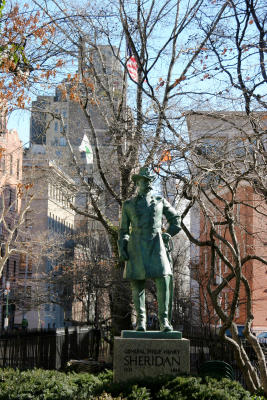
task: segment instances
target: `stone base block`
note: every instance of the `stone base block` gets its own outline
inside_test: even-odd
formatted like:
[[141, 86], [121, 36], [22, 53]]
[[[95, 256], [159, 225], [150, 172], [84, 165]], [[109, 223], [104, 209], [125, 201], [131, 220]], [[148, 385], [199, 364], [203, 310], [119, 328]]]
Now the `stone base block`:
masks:
[[128, 338], [115, 337], [114, 342], [114, 359], [113, 363], [114, 377], [114, 382], [120, 382], [132, 379], [140, 379], [148, 377], [156, 378], [161, 375], [170, 375], [175, 376], [181, 373], [190, 373], [190, 343], [188, 339], [150, 339]]

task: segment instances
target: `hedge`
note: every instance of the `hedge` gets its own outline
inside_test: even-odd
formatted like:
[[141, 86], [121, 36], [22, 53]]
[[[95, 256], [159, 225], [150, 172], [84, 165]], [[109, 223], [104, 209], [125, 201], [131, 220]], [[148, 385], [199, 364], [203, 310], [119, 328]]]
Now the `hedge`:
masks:
[[250, 395], [238, 382], [225, 379], [219, 381], [209, 378], [203, 381], [198, 377], [177, 376], [176, 378], [170, 377], [162, 377], [155, 380], [151, 379], [147, 379], [143, 381], [135, 381], [124, 383], [116, 384], [112, 382], [112, 371], [107, 371], [96, 376], [88, 373], [67, 373], [55, 371], [48, 371], [39, 369], [24, 371], [9, 369], [0, 370], [0, 400], [127, 400], [228, 400], [264, 400], [264, 396]]

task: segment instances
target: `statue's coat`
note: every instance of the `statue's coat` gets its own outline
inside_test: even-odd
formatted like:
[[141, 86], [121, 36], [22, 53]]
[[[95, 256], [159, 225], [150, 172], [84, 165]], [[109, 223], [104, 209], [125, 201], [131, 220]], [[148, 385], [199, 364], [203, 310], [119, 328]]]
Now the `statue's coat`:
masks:
[[166, 232], [172, 236], [180, 231], [180, 218], [174, 208], [164, 198], [157, 196], [151, 196], [147, 201], [145, 197], [138, 196], [125, 201], [123, 205], [122, 212], [121, 225], [119, 235], [119, 248], [123, 246], [123, 242], [128, 241], [127, 249], [129, 257], [124, 270], [124, 278], [132, 280], [143, 280], [147, 278], [158, 278], [167, 275], [172, 275], [172, 266], [167, 254], [162, 237], [162, 220], [165, 215], [169, 226]]

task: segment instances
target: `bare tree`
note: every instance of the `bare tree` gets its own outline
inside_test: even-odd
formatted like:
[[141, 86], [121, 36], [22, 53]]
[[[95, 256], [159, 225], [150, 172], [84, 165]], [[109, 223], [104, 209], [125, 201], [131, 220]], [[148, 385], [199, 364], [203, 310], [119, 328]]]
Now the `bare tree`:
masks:
[[[214, 290], [211, 279], [207, 288], [219, 317], [223, 322], [222, 335], [230, 326], [233, 330], [231, 342], [237, 351], [237, 357], [252, 391], [263, 385], [266, 393], [266, 368], [261, 348], [251, 333], [251, 314], [250, 289], [242, 266], [254, 259], [265, 265], [267, 260], [257, 254], [253, 246], [241, 250], [236, 232], [250, 233], [246, 223], [236, 221], [236, 210], [238, 205], [247, 210], [252, 209], [264, 218], [266, 214], [264, 199], [266, 195], [266, 131], [264, 113], [266, 106], [262, 88], [266, 81], [264, 62], [265, 55], [263, 1], [255, 5], [252, 1], [216, 2], [197, 1], [185, 4], [178, 1], [168, 1], [161, 3], [137, 1], [134, 5], [127, 1], [119, 0], [97, 8], [82, 4], [79, 8], [51, 1], [52, 7], [45, 1], [34, 0], [35, 4], [45, 12], [46, 18], [56, 26], [58, 48], [66, 57], [79, 59], [78, 73], [72, 71], [60, 88], [62, 96], [78, 104], [82, 113], [96, 160], [94, 174], [90, 174], [81, 169], [74, 141], [73, 130], [64, 129], [65, 120], [54, 112], [53, 117], [61, 120], [79, 186], [77, 190], [87, 194], [90, 208], [72, 206], [76, 211], [92, 220], [100, 222], [108, 234], [115, 259], [118, 259], [116, 243], [121, 203], [135, 191], [130, 178], [140, 162], [158, 167], [163, 151], [168, 150], [172, 155], [171, 163], [160, 171], [161, 176], [172, 176], [177, 179], [181, 191], [188, 202], [183, 218], [194, 205], [207, 222], [208, 238], [204, 239], [199, 235], [195, 237], [183, 223], [183, 228], [191, 242], [201, 247], [208, 246], [211, 250], [210, 274], [214, 276], [217, 256], [229, 269], [228, 278], [219, 283]], [[216, 119], [220, 123], [215, 130], [220, 131], [225, 123], [240, 134], [234, 138], [220, 134], [220, 146], [207, 146], [206, 137], [188, 137], [186, 122], [191, 115], [208, 119], [207, 113], [217, 112]], [[257, 354], [261, 373], [258, 377], [238, 338], [234, 322], [234, 316], [242, 284], [246, 293], [247, 303], [247, 320], [245, 334]], [[219, 292], [230, 282], [235, 285], [229, 314], [225, 313], [219, 303]], [[137, 74], [133, 79], [127, 68], [126, 46], [130, 48], [137, 64]], [[253, 205], [249, 204], [240, 196], [246, 186], [259, 197]], [[103, 124], [101, 134], [94, 117], [96, 113]], [[126, 307], [120, 310], [121, 316], [129, 316], [130, 309]], [[110, 63], [111, 56], [122, 66], [121, 73], [116, 65]], [[230, 261], [219, 242], [231, 253]], [[109, 144], [104, 151], [103, 138]], [[239, 124], [245, 114], [245, 125]], [[252, 77], [247, 72], [251, 70], [256, 71]], [[117, 298], [112, 304], [120, 304]], [[215, 132], [210, 128], [216, 142]], [[110, 168], [111, 159], [115, 167]]]
[[[197, 112], [187, 116], [190, 135], [189, 151], [183, 158], [188, 167], [187, 175], [176, 174], [184, 186], [184, 194], [190, 200], [182, 217], [193, 207], [198, 218], [194, 224], [200, 228], [197, 235], [192, 234], [184, 224], [181, 225], [193, 244], [202, 248], [206, 247], [210, 249], [206, 255], [201, 250], [199, 254], [205, 265], [204, 287], [208, 292], [211, 303], [221, 321], [221, 335], [234, 345], [238, 363], [246, 378], [247, 383], [252, 391], [266, 384], [266, 375], [265, 358], [261, 348], [251, 330], [253, 315], [252, 303], [255, 296], [252, 289], [251, 268], [262, 268], [266, 263], [263, 251], [266, 224], [262, 221], [266, 218], [266, 201], [263, 190], [255, 189], [255, 183], [260, 189], [261, 182], [266, 179], [263, 174], [263, 154], [258, 144], [262, 139], [261, 131], [256, 132], [244, 113], [213, 113]], [[245, 323], [244, 335], [253, 348], [257, 355], [260, 377], [252, 364], [238, 335], [236, 323], [239, 319], [235, 316], [238, 309], [242, 312]], [[230, 328], [232, 332], [232, 339], [225, 335], [225, 331]], [[253, 122], [258, 118], [260, 122], [262, 114], [254, 115]], [[202, 303], [206, 302], [205, 293], [202, 297]]]
[[[44, 12], [48, 21], [53, 21], [59, 48], [66, 57], [78, 58], [78, 72], [69, 74], [66, 81], [60, 85], [61, 95], [69, 100], [76, 101], [82, 111], [84, 123], [94, 150], [95, 159], [94, 174], [89, 177], [80, 166], [75, 145], [74, 130], [64, 129], [65, 120], [54, 112], [53, 118], [61, 120], [63, 133], [67, 140], [80, 188], [89, 197], [90, 209], [74, 207], [76, 211], [92, 220], [99, 221], [107, 232], [114, 256], [118, 260], [117, 241], [118, 223], [122, 202], [134, 193], [131, 177], [140, 162], [148, 165], [162, 154], [162, 144], [169, 124], [165, 117], [174, 111], [175, 100], [179, 100], [177, 91], [193, 72], [192, 64], [202, 53], [204, 47], [227, 7], [227, 3], [214, 9], [208, 31], [204, 35], [195, 24], [195, 18], [201, 12], [204, 2], [197, 0], [189, 4], [181, 11], [181, 2], [169, 1], [159, 5], [139, 1], [134, 7], [126, 1], [114, 1], [105, 9], [103, 5], [97, 9], [86, 4], [77, 8], [73, 6], [63, 7], [53, 0], [51, 8], [46, 2], [34, 0], [35, 4]], [[127, 305], [123, 311], [120, 299], [115, 299], [119, 292], [115, 289], [113, 295], [114, 315], [120, 313], [122, 317], [120, 324], [122, 329], [124, 318], [126, 328], [130, 322], [130, 309]], [[194, 52], [188, 52], [185, 38], [192, 29], [201, 33], [201, 42], [194, 42]], [[136, 60], [136, 75], [133, 80], [127, 68], [129, 58], [126, 54], [127, 46]], [[159, 37], [163, 28], [167, 32], [163, 37]], [[162, 74], [162, 62], [166, 65]], [[119, 264], [118, 272], [124, 266]], [[103, 142], [109, 145], [104, 148]]]

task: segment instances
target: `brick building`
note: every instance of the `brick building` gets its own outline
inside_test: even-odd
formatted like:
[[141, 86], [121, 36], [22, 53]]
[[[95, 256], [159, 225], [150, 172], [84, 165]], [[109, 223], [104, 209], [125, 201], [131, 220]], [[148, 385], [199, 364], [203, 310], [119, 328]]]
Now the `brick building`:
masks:
[[[248, 256], [254, 254], [265, 259], [267, 251], [266, 206], [263, 195], [255, 190], [252, 185], [244, 180], [239, 184], [235, 195], [223, 185], [221, 189], [217, 187], [214, 196], [210, 195], [211, 201], [206, 201], [207, 212], [215, 225], [215, 231], [219, 236], [214, 239], [222, 252], [234, 267], [239, 256], [241, 260]], [[249, 138], [255, 140], [252, 128], [244, 114], [236, 112], [210, 113], [200, 112], [186, 116], [190, 140], [197, 154], [205, 157], [213, 152], [217, 168], [219, 168], [220, 157], [224, 157], [224, 162], [230, 162], [235, 161], [242, 172], [242, 163], [247, 162], [249, 155]], [[230, 272], [229, 266], [217, 255], [213, 264], [211, 251], [208, 246], [200, 247], [193, 245], [191, 249], [192, 272], [191, 277], [191, 286], [194, 294], [195, 312], [198, 316], [198, 320], [213, 326], [221, 326], [221, 321], [214, 311], [206, 290], [206, 284], [212, 273], [213, 284], [212, 289], [219, 286], [226, 278]], [[267, 267], [255, 258], [244, 263], [241, 271], [247, 280], [251, 289], [252, 313], [254, 317], [251, 328], [256, 332], [267, 330], [267, 314], [266, 310], [267, 302]], [[195, 237], [203, 241], [210, 239], [210, 220], [204, 216], [199, 207], [195, 206], [191, 213], [191, 230]], [[239, 326], [244, 326], [247, 316], [247, 304], [248, 296], [243, 282], [240, 283], [239, 299], [235, 315], [235, 321]], [[228, 314], [234, 293], [238, 281], [235, 277], [221, 291], [219, 301], [224, 311]], [[234, 237], [229, 233], [229, 225], [225, 221], [226, 202], [230, 203], [234, 199], [233, 207], [231, 211], [234, 222]], [[255, 117], [261, 128], [261, 136], [266, 132], [266, 120], [263, 114], [258, 113]], [[207, 174], [202, 183], [208, 185], [209, 176]], [[197, 159], [195, 165], [196, 172], [201, 159]], [[211, 268], [211, 265], [215, 265], [214, 272]], [[231, 246], [235, 248], [231, 252]]]
[[[6, 246], [9, 235], [8, 229], [13, 229], [16, 224], [18, 216], [21, 210], [21, 199], [18, 194], [19, 190], [19, 185], [22, 179], [22, 162], [23, 152], [22, 143], [19, 138], [18, 134], [16, 130], [7, 130], [6, 112], [3, 108], [0, 118], [0, 207], [1, 219], [0, 228], [1, 250], [1, 257], [3, 257], [6, 251]], [[17, 282], [19, 278], [20, 258], [18, 254], [12, 253], [5, 263], [0, 282], [0, 297], [1, 301], [0, 314], [0, 326], [4, 328], [4, 320], [7, 316], [10, 328], [14, 325], [15, 319], [16, 306], [12, 300], [17, 287]], [[9, 288], [8, 299], [6, 293], [6, 288]], [[13, 247], [11, 241], [10, 247]]]

